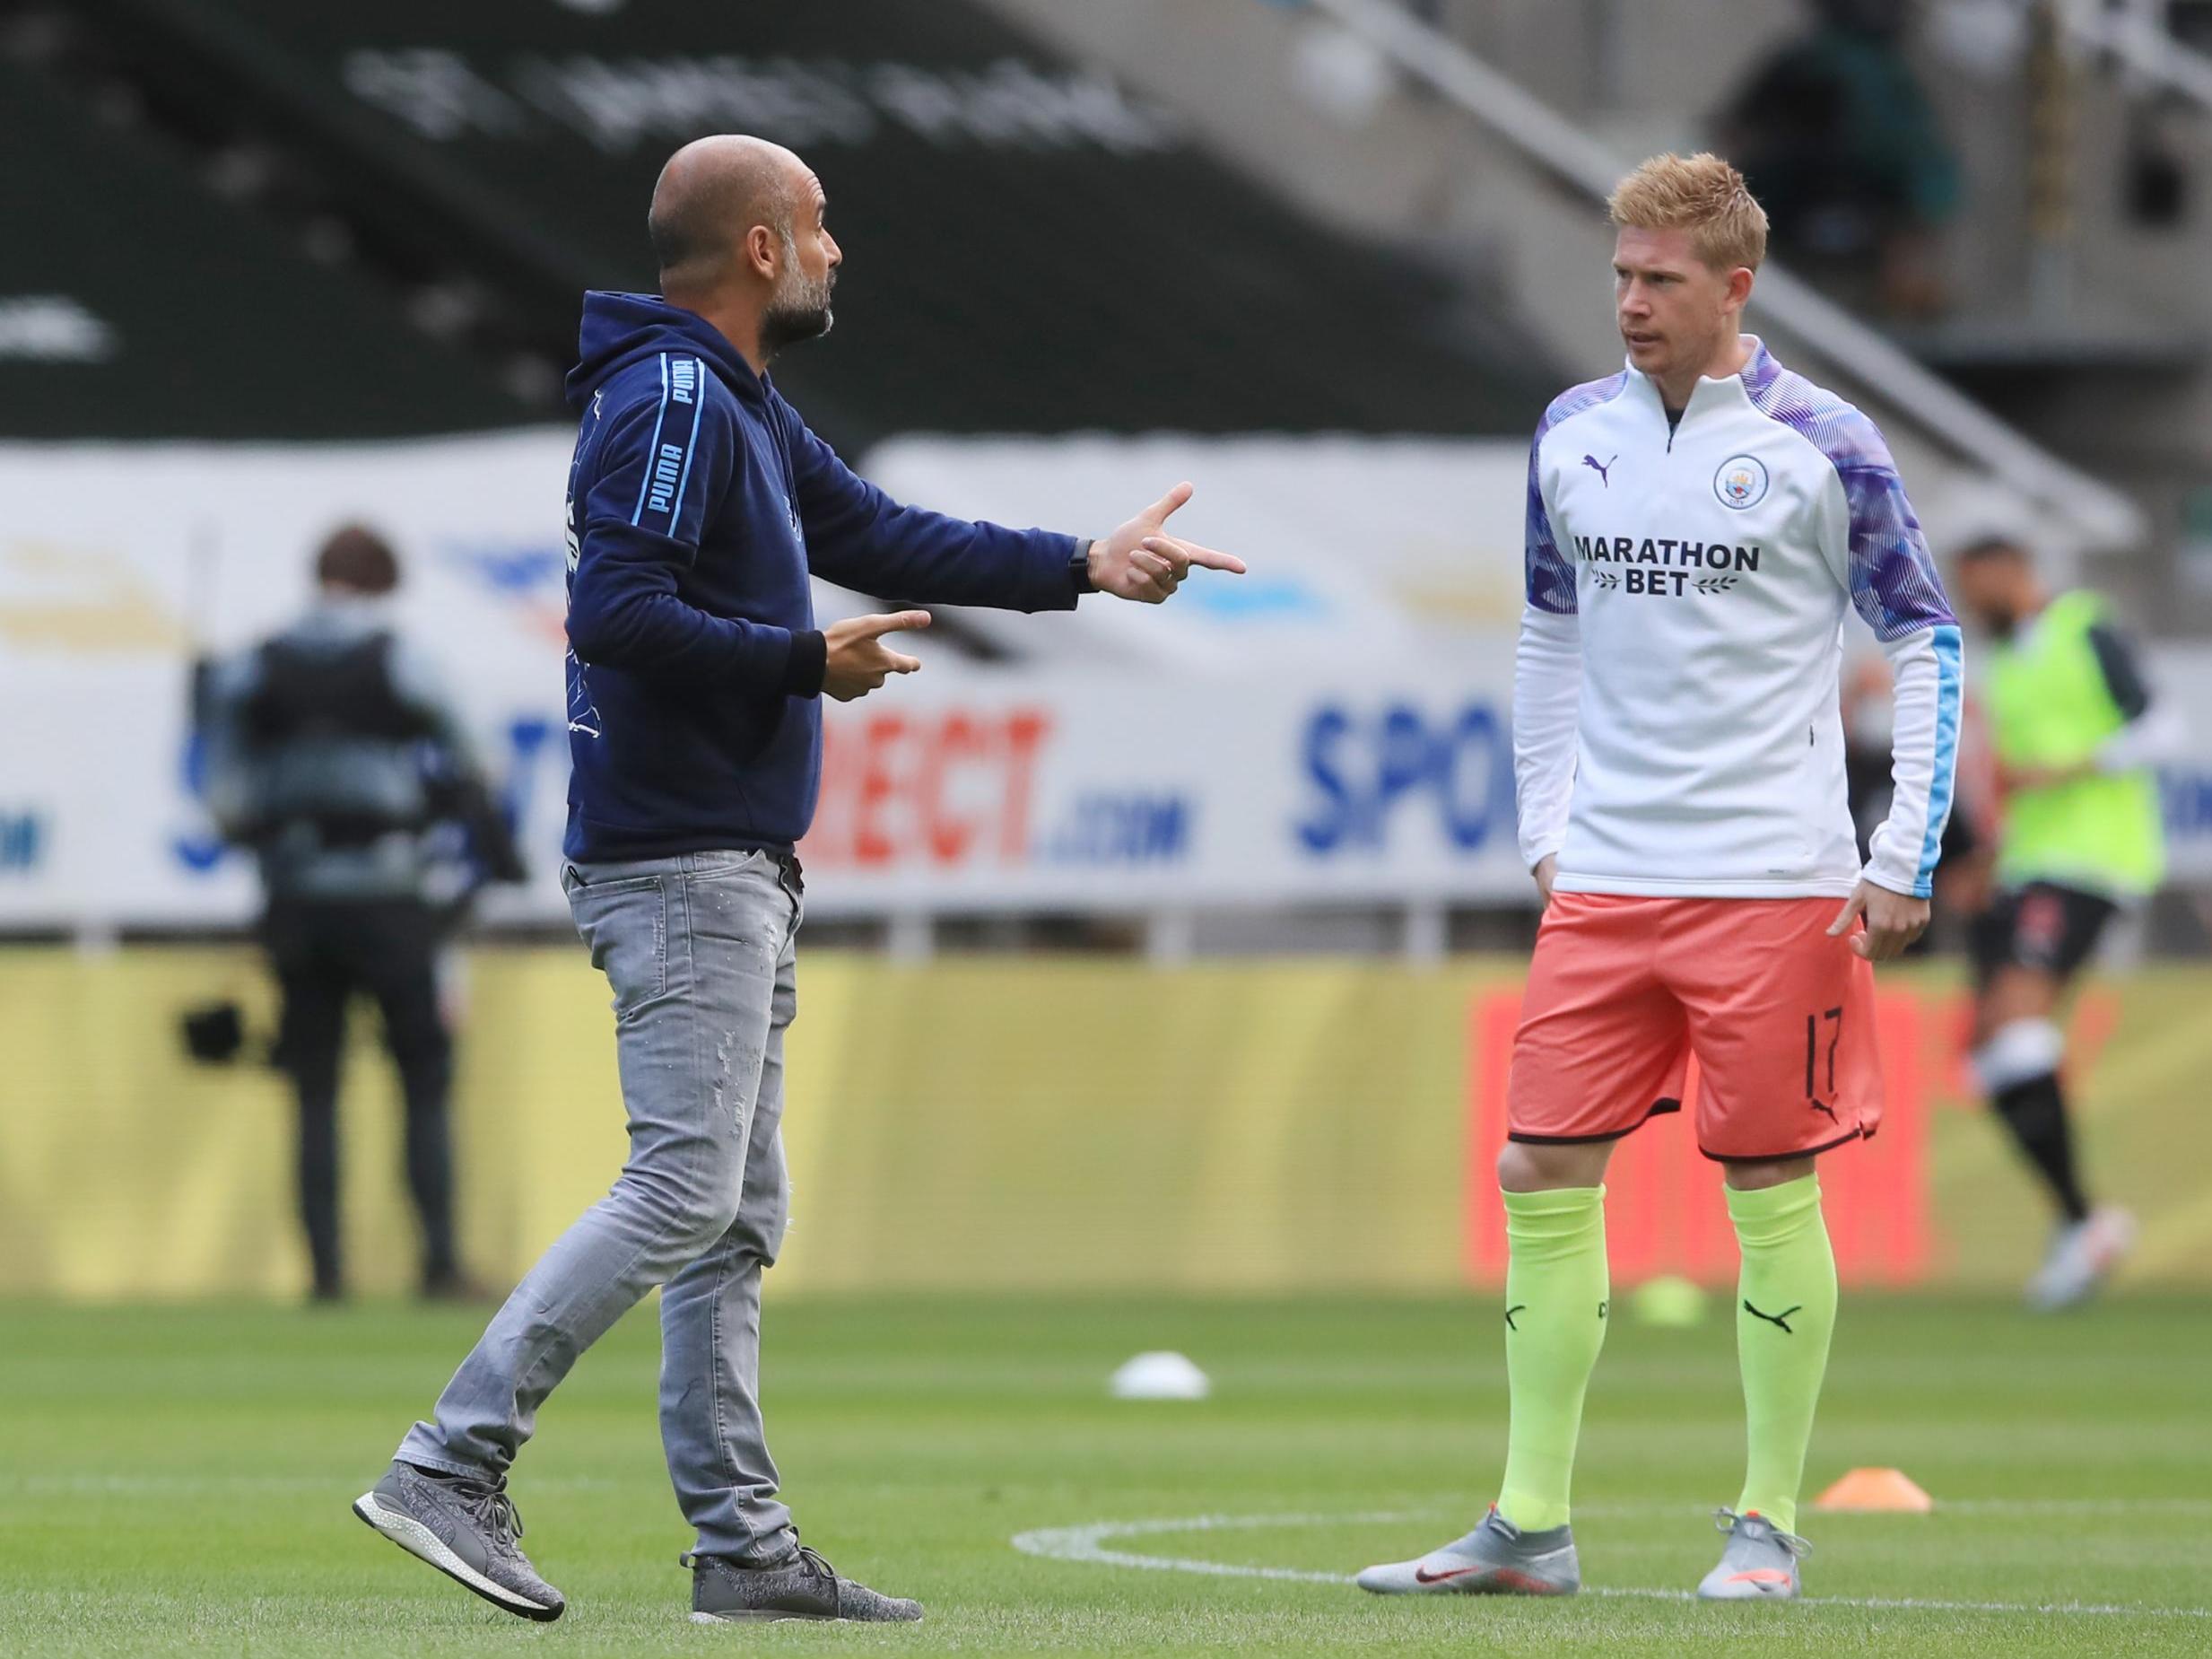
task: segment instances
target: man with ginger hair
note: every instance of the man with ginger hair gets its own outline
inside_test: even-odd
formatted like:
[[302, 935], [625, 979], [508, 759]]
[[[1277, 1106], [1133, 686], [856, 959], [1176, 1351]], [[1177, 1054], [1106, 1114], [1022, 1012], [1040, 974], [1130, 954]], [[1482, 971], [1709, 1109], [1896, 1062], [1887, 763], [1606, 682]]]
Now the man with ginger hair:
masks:
[[[1738, 325], [1765, 248], [1766, 218], [1734, 167], [1705, 153], [1650, 159], [1614, 192], [1615, 309], [1626, 368], [1555, 398], [1537, 428], [1529, 470], [1524, 608], [1514, 703], [1520, 848], [1546, 904], [1510, 1072], [1507, 1143], [1497, 1159], [1510, 1250], [1503, 1312], [1511, 1418], [1501, 1495], [1474, 1532], [1415, 1560], [1368, 1568], [1359, 1582], [1374, 1593], [1572, 1594], [1581, 1584], [1568, 1497], [1585, 1388], [1603, 1341], [1609, 1301], [1601, 1185], [1613, 1143], [1655, 1115], [1681, 1111], [1688, 1058], [1701, 1066], [1694, 1127], [1701, 1150], [1720, 1164], [1742, 1256], [1736, 1323], [1747, 1415], [1747, 1468], [1720, 1562], [1698, 1586], [1707, 1599], [1790, 1599], [1801, 1590], [1795, 1507], [1838, 1298], [1814, 1159], [1875, 1132], [1882, 1113], [1870, 964], [1894, 956], [1922, 931], [1953, 781], [1961, 697], [1960, 633], [1882, 436], [1864, 413], [1788, 370]], [[1846, 802], [1838, 680], [1847, 605], [1872, 628], [1894, 672], [1894, 802], [1862, 868]]]

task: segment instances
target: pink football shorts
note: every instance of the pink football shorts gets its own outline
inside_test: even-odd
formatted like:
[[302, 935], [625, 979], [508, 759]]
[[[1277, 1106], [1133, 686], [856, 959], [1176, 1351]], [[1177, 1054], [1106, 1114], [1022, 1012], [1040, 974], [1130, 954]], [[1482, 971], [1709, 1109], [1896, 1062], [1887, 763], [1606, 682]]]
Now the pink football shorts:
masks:
[[1881, 1117], [1882, 1083], [1874, 1023], [1872, 965], [1852, 951], [1851, 938], [1825, 934], [1842, 902], [1835, 898], [1729, 899], [1554, 894], [1540, 928], [1513, 1052], [1508, 1093], [1509, 1139], [1535, 1143], [1598, 1141], [1624, 1136], [1654, 1114], [1681, 1110], [1687, 1062], [1694, 1053], [1701, 1071], [1694, 1125], [1699, 1148], [1716, 1161], [1764, 1160], [1807, 1156], [1876, 1132]]

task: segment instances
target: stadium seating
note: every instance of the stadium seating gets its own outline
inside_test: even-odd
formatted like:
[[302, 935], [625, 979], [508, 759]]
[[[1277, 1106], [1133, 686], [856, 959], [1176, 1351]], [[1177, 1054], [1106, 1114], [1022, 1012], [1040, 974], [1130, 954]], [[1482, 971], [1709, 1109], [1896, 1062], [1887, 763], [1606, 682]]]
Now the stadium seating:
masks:
[[12, 158], [0, 186], [0, 217], [17, 231], [0, 238], [0, 436], [14, 439], [126, 438], [361, 438], [509, 424], [525, 412], [486, 367], [446, 351], [409, 324], [396, 299], [352, 272], [317, 262], [283, 229], [209, 191], [185, 158], [154, 132], [101, 120], [52, 79], [0, 58], [0, 151]]
[[748, 130], [793, 144], [824, 177], [849, 261], [839, 351], [795, 358], [779, 377], [832, 440], [856, 449], [889, 432], [1199, 431], [1523, 432], [1557, 376], [1528, 353], [1508, 317], [1443, 316], [1448, 286], [1411, 263], [1300, 218], [1188, 144], [1176, 118], [1099, 74], [1070, 67], [972, 5], [855, 0], [833, 8], [704, 9], [669, 0], [605, 8], [493, 0], [462, 7], [411, 0], [374, 7], [300, 7], [275, 0], [99, 0], [109, 50], [182, 121], [243, 123], [306, 159], [368, 236], [431, 249], [487, 285], [547, 356], [570, 351], [578, 290], [650, 283], [641, 207], [664, 155], [701, 131]]

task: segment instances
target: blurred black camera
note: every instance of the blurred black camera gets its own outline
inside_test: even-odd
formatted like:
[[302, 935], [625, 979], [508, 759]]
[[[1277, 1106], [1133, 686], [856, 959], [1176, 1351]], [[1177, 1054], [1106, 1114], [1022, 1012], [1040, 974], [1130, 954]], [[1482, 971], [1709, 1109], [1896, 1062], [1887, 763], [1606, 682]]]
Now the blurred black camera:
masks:
[[246, 1031], [243, 1013], [237, 1003], [225, 1001], [187, 1009], [180, 1016], [180, 1031], [186, 1051], [192, 1060], [202, 1064], [234, 1064], [246, 1045]]

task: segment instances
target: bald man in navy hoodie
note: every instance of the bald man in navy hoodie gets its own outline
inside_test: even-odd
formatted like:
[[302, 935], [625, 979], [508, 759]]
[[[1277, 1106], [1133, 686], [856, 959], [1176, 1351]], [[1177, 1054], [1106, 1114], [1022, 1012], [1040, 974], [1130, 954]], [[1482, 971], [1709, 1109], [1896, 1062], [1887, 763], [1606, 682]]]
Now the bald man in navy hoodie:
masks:
[[819, 791], [822, 695], [854, 700], [921, 666], [886, 639], [928, 624], [927, 612], [905, 611], [814, 626], [809, 574], [861, 591], [1029, 611], [1071, 608], [1088, 591], [1157, 604], [1198, 567], [1241, 573], [1241, 561], [1167, 534], [1163, 522], [1191, 493], [1186, 483], [1099, 540], [959, 520], [899, 504], [853, 474], [772, 387], [765, 367], [781, 347], [828, 331], [840, 249], [825, 226], [823, 187], [797, 156], [754, 138], [717, 135], [684, 146], [662, 170], [648, 223], [661, 269], [661, 295], [588, 294], [579, 365], [567, 384], [580, 423], [568, 492], [570, 808], [563, 878], [579, 931], [612, 985], [631, 1154], [613, 1190], [558, 1239], [521, 1283], [356, 1513], [381, 1533], [503, 1610], [539, 1621], [559, 1618], [566, 1603], [525, 1558], [505, 1477], [545, 1399], [583, 1351], [654, 1286], [664, 1286], [661, 1419], [669, 1472], [691, 1525], [694, 1620], [918, 1620], [921, 1607], [840, 1577], [797, 1539], [765, 1444], [757, 1397], [760, 1285], [784, 1232], [788, 1199], [781, 1139], [784, 1032], [796, 1013], [795, 946], [803, 892], [794, 847], [808, 829]]

